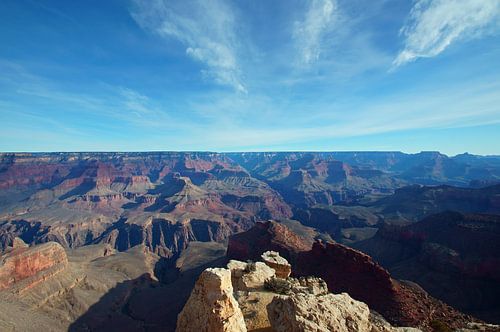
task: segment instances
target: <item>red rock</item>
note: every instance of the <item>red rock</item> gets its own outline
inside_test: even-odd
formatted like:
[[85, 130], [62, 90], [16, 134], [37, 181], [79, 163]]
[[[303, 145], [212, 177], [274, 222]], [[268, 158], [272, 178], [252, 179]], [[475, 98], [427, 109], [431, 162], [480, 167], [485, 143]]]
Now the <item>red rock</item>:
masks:
[[277, 251], [282, 256], [290, 261], [291, 256], [295, 256], [297, 252], [309, 250], [310, 246], [299, 236], [282, 224], [274, 222], [269, 222], [265, 223], [256, 223], [254, 227], [245, 232], [234, 235], [230, 237], [228, 245], [227, 256], [232, 259], [245, 261], [251, 259], [256, 261], [260, 260], [260, 256], [266, 251]]
[[257, 260], [264, 251], [271, 250], [276, 251], [288, 259], [292, 266], [292, 276], [308, 276], [312, 275], [324, 279], [333, 293], [339, 293], [346, 292], [355, 299], [366, 303], [371, 308], [382, 314], [392, 324], [400, 326], [412, 326], [427, 329], [433, 320], [439, 320], [454, 328], [463, 327], [467, 322], [474, 321], [472, 317], [463, 314], [429, 295], [418, 286], [400, 282], [391, 278], [390, 273], [373, 261], [371, 257], [361, 252], [337, 243], [329, 243], [315, 242], [311, 248], [297, 235], [285, 226], [274, 222], [264, 223], [257, 223], [251, 230], [230, 237], [227, 255], [229, 259], [250, 260]]
[[61, 271], [66, 267], [68, 262], [66, 254], [63, 247], [57, 243], [53, 242], [47, 243], [28, 248], [24, 247], [13, 248], [1, 257], [0, 274], [0, 290], [7, 289], [12, 287], [20, 282], [24, 282], [22, 289], [29, 288], [36, 284]]

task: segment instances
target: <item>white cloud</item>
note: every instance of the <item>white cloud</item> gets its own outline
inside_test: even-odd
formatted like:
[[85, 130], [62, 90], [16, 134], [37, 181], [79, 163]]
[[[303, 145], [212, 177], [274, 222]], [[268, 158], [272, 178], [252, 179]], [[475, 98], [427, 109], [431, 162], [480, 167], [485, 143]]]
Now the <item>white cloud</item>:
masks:
[[140, 117], [154, 113], [151, 109], [150, 102], [149, 98], [147, 96], [143, 95], [136, 91], [129, 88], [118, 88], [119, 92], [124, 99], [123, 102], [125, 108], [130, 111], [137, 116]]
[[[293, 146], [298, 143], [311, 142], [318, 140], [337, 139], [410, 130], [429, 129], [457, 128], [496, 124], [500, 123], [500, 106], [499, 83], [482, 83], [475, 81], [472, 88], [467, 84], [447, 87], [443, 89], [431, 89], [395, 96], [388, 96], [379, 100], [349, 102], [335, 106], [327, 102], [316, 102], [301, 110], [302, 105], [286, 109], [296, 116], [287, 118], [282, 116], [283, 120], [279, 123], [265, 125], [257, 121], [253, 123], [242, 123], [235, 118], [223, 123], [210, 123], [200, 132], [192, 131], [183, 143], [199, 146], [201, 139], [209, 149], [224, 150], [252, 150], [255, 146], [265, 147], [283, 145]], [[257, 102], [257, 107], [249, 104], [248, 108], [259, 108]], [[216, 105], [216, 110], [222, 106]], [[250, 98], [249, 103], [255, 102]], [[462, 97], [457, 99], [457, 95]]]
[[207, 68], [201, 72], [206, 77], [212, 79], [218, 84], [230, 86], [240, 92], [247, 92], [242, 80], [237, 56], [239, 43], [236, 34], [237, 26], [235, 14], [231, 7], [223, 0], [214, 0], [210, 1], [200, 0], [172, 1], [162, 0], [134, 0], [135, 7], [130, 14], [142, 28], [150, 30], [159, 35], [166, 38], [173, 38], [185, 45], [187, 55], [195, 60], [205, 64]]
[[302, 21], [295, 22], [294, 33], [294, 38], [300, 53], [300, 58], [301, 62], [307, 65], [319, 60], [323, 38], [327, 32], [329, 32], [336, 19], [337, 4], [335, 0], [312, 0], [303, 20]]
[[449, 45], [458, 40], [463, 39], [477, 38], [499, 27], [498, 20], [500, 16], [500, 1], [496, 0], [416, 0], [406, 23], [399, 32], [405, 37], [404, 47], [393, 62], [395, 67], [415, 60], [420, 57], [433, 57], [444, 51]]

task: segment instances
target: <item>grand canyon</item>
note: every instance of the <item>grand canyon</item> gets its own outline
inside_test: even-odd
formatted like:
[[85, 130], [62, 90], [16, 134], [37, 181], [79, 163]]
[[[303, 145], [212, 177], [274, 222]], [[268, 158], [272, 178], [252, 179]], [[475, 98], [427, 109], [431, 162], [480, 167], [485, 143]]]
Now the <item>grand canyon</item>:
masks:
[[[2, 331], [30, 331], [33, 324], [51, 331], [175, 331], [190, 331], [186, 323], [201, 315], [214, 324], [211, 331], [323, 331], [342, 328], [320, 320], [315, 327], [301, 325], [300, 308], [318, 302], [342, 308], [338, 319], [355, 319], [359, 331], [389, 331], [419, 329], [423, 331], [496, 331], [500, 318], [500, 157], [463, 154], [450, 157], [438, 152], [407, 154], [399, 152], [266, 152], [244, 153], [178, 152], [0, 153], [0, 248], [2, 255], [0, 270], [0, 326]], [[199, 312], [209, 292], [228, 300], [217, 300], [222, 312]], [[265, 251], [276, 252], [288, 265], [284, 273], [280, 265], [258, 263]], [[362, 307], [341, 307], [350, 303], [360, 303], [370, 316], [345, 318]], [[307, 293], [307, 305], [300, 287], [324, 289]], [[275, 310], [295, 311], [294, 320]], [[345, 293], [349, 298], [334, 297]]]
[[95, 1], [41, 0], [0, 0], [0, 332], [500, 332], [500, 0], [117, 0]]

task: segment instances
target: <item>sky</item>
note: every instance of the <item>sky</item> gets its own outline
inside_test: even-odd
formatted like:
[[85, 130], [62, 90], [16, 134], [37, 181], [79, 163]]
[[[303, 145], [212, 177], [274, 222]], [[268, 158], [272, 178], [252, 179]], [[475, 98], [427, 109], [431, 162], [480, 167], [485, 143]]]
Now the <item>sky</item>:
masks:
[[452, 155], [465, 152], [480, 154], [500, 154], [500, 0], [92, 0], [78, 1], [56, 0], [1, 0], [0, 8], [0, 151], [155, 151], [159, 150], [238, 151], [365, 151], [384, 150], [414, 152], [436, 150]]

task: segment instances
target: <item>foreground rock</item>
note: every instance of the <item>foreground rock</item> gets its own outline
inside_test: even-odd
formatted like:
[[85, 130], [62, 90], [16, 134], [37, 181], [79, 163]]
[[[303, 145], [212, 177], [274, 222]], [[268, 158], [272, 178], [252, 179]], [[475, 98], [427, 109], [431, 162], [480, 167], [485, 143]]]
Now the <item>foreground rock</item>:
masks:
[[219, 332], [245, 332], [247, 331], [243, 316], [238, 304], [233, 295], [233, 289], [231, 281], [231, 273], [229, 269], [215, 268], [208, 268], [200, 276], [189, 299], [181, 313], [179, 314], [176, 331], [181, 332], [196, 331]]
[[299, 293], [288, 296], [275, 297], [268, 307], [269, 316], [273, 329], [277, 332], [323, 331], [336, 331], [340, 332], [355, 331], [371, 331], [371, 326], [369, 320], [370, 312], [368, 306], [361, 302], [353, 300], [349, 295], [345, 293], [337, 295], [329, 294], [320, 297], [310, 294]]
[[316, 276], [322, 278], [333, 293], [348, 293], [352, 298], [365, 303], [372, 309], [378, 312], [393, 325], [400, 326], [411, 326], [427, 330], [432, 330], [432, 324], [438, 322], [451, 329], [457, 329], [467, 327], [468, 323], [477, 321], [472, 317], [464, 314], [429, 295], [418, 285], [393, 279], [390, 274], [367, 255], [361, 252], [337, 243], [325, 242], [317, 242], [308, 246], [303, 240], [282, 224], [274, 222], [258, 223], [249, 231], [230, 237], [227, 255], [230, 259], [243, 257], [248, 254], [245, 259], [260, 259], [262, 251], [270, 250], [275, 251], [288, 259], [292, 266], [292, 276], [299, 277]]
[[[244, 262], [231, 260], [228, 265], [228, 269], [206, 269], [199, 278], [188, 301], [178, 318], [177, 332], [192, 331], [264, 331], [287, 332], [325, 332], [329, 331], [348, 332], [382, 332], [403, 331], [398, 328], [394, 328], [381, 317], [370, 312], [369, 307], [364, 303], [353, 299], [346, 293], [335, 295], [328, 292], [328, 287], [322, 279], [313, 277], [303, 278], [283, 278], [278, 276], [275, 270], [261, 262]], [[267, 252], [261, 257], [277, 262], [282, 266], [290, 266], [287, 261], [276, 252]]]
[[272, 268], [276, 271], [276, 277], [285, 279], [289, 277], [291, 273], [291, 266], [286, 259], [280, 256], [278, 252], [272, 251], [267, 251], [261, 255], [261, 257], [265, 264], [266, 264]]
[[271, 268], [265, 264], [261, 262], [251, 263], [246, 263], [238, 261], [231, 260], [227, 266], [231, 272], [231, 276], [234, 289], [242, 291], [256, 290], [262, 288], [266, 280], [267, 280], [275, 276], [275, 270]]

